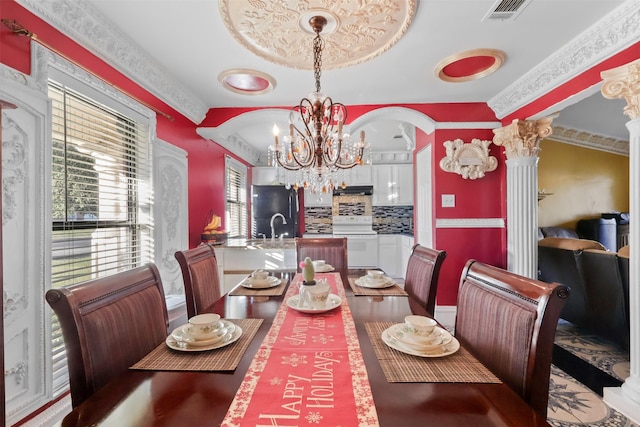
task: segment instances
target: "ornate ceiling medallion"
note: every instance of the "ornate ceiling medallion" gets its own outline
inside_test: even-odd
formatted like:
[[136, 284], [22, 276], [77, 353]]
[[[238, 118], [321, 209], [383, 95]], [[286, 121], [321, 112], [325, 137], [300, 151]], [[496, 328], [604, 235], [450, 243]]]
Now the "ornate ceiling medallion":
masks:
[[436, 66], [435, 73], [441, 80], [448, 82], [463, 82], [478, 79], [486, 76], [497, 70], [502, 64], [506, 56], [504, 52], [496, 49], [475, 49], [450, 56], [446, 58]]
[[270, 75], [255, 70], [247, 69], [232, 69], [222, 72], [218, 77], [218, 81], [227, 89], [235, 93], [247, 95], [259, 95], [271, 92], [276, 87], [275, 79]]
[[266, 0], [262, 1], [244, 0], [219, 0], [221, 15], [228, 30], [242, 45], [260, 57], [274, 63], [297, 69], [309, 70], [313, 68], [311, 44], [308, 21], [311, 16], [322, 16], [328, 21], [322, 33], [327, 48], [322, 65], [324, 70], [346, 67], [367, 61], [383, 53], [396, 43], [406, 32], [415, 14], [416, 8], [416, 0], [405, 0], [389, 2], [330, 2], [319, 0], [310, 0], [303, 2], [296, 0]]

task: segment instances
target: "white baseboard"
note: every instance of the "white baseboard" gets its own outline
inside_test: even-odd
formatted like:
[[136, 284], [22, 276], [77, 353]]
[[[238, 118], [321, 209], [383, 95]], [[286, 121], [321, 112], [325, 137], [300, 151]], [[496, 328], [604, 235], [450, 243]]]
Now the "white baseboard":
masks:
[[453, 332], [454, 330], [457, 308], [456, 306], [440, 306], [436, 305], [435, 310], [434, 316], [438, 322], [442, 325], [448, 330]]

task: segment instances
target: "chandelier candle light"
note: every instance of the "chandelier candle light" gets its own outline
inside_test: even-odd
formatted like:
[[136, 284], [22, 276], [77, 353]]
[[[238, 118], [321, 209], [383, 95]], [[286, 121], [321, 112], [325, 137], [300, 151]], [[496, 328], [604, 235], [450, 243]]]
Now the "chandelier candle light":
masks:
[[[362, 164], [364, 151], [366, 147], [364, 131], [360, 131], [360, 141], [350, 141], [350, 134], [343, 134], [343, 126], [347, 116], [346, 107], [340, 103], [334, 103], [331, 98], [322, 93], [320, 83], [322, 50], [325, 44], [319, 34], [328, 21], [322, 16], [314, 16], [308, 21], [316, 35], [313, 41], [314, 71], [316, 90], [291, 110], [289, 117], [289, 134], [284, 136], [281, 144], [279, 140], [279, 130], [276, 124], [273, 129], [275, 139], [273, 152], [278, 165], [289, 171], [287, 186], [292, 185], [295, 190], [301, 187], [307, 189], [313, 193], [326, 193], [332, 191], [338, 181], [338, 171], [349, 169]], [[340, 186], [344, 188], [346, 184], [343, 172]]]

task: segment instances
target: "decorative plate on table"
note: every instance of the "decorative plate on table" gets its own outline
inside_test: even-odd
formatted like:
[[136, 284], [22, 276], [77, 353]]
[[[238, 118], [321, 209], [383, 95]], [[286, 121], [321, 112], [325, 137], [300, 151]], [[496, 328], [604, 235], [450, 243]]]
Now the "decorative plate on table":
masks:
[[229, 345], [237, 341], [241, 336], [243, 332], [239, 326], [227, 321], [224, 322], [233, 325], [233, 329], [219, 341], [209, 345], [195, 345], [180, 338], [182, 331], [178, 331], [183, 327], [176, 328], [166, 339], [165, 342], [168, 347], [174, 350], [186, 352], [195, 352], [212, 350]]
[[382, 332], [382, 339], [385, 344], [398, 351], [408, 354], [421, 357], [442, 357], [450, 355], [458, 351], [460, 347], [459, 341], [454, 337], [447, 343], [434, 350], [420, 351], [409, 347], [394, 336], [395, 330], [394, 328], [402, 327], [404, 325], [400, 324], [401, 325], [394, 325]]
[[255, 283], [251, 277], [247, 277], [240, 282], [240, 285], [246, 288], [257, 289], [265, 289], [274, 287], [280, 285], [281, 279], [273, 276], [269, 276], [266, 282]]
[[334, 309], [342, 304], [342, 299], [338, 295], [334, 294], [329, 294], [325, 308], [311, 308], [307, 306], [299, 307], [299, 295], [294, 295], [288, 298], [286, 301], [287, 306], [290, 308], [300, 312], [313, 314], [326, 312]]
[[318, 273], [322, 273], [334, 271], [335, 269], [332, 265], [328, 264], [324, 264], [323, 266], [316, 268], [314, 266], [314, 271]]
[[386, 288], [391, 287], [395, 285], [395, 281], [389, 277], [385, 276], [380, 280], [376, 280], [370, 279], [367, 275], [359, 278], [355, 279], [355, 284], [361, 287], [370, 288]]

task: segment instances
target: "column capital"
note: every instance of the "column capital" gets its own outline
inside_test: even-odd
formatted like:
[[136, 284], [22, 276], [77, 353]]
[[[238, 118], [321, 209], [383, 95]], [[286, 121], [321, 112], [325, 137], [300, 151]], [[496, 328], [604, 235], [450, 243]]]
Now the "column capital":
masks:
[[523, 120], [515, 119], [509, 125], [493, 130], [495, 135], [493, 139], [494, 144], [505, 147], [505, 152], [508, 159], [519, 157], [529, 157], [537, 155], [539, 148], [539, 143], [541, 139], [551, 135], [552, 131], [551, 123], [555, 117], [555, 115], [544, 118], [535, 120]]
[[622, 112], [631, 119], [635, 119], [640, 117], [640, 59], [639, 59], [622, 66], [601, 72], [601, 76], [604, 82], [601, 91], [604, 97], [609, 99], [620, 98], [625, 98], [627, 105]]

